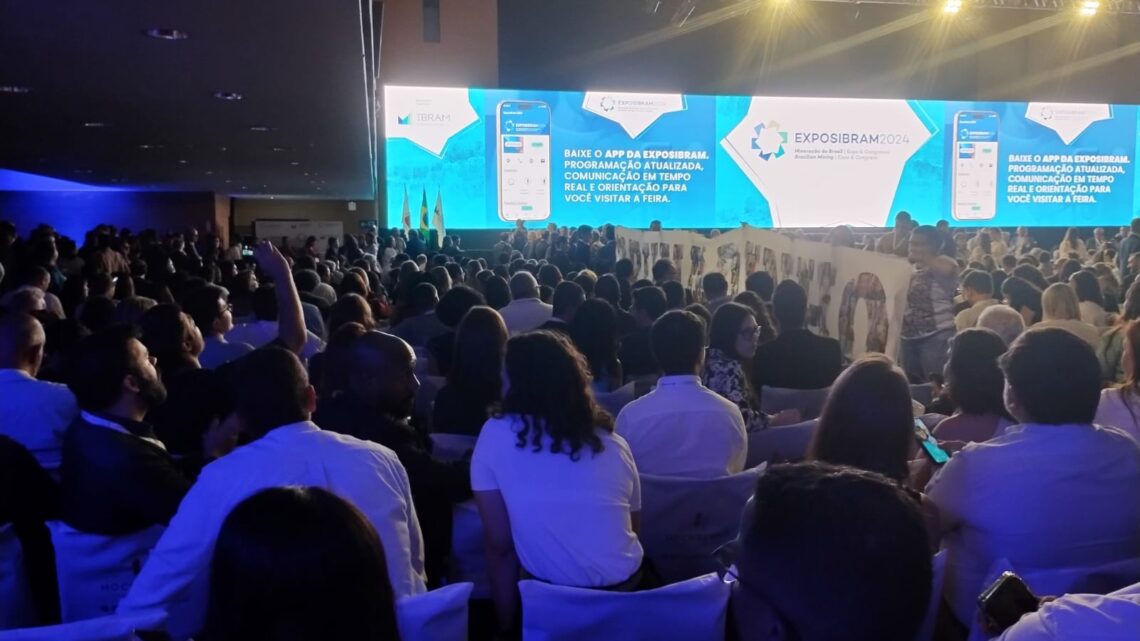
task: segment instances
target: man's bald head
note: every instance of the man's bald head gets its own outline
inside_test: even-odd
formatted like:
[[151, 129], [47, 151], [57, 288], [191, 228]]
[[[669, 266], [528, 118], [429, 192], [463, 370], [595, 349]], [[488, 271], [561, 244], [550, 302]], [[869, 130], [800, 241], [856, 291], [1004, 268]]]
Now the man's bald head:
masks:
[[354, 341], [351, 355], [352, 371], [349, 386], [351, 392], [357, 401], [398, 419], [410, 417], [419, 383], [415, 373], [415, 353], [408, 343], [393, 335], [377, 331], [368, 331]]
[[37, 375], [43, 356], [43, 351], [46, 339], [44, 329], [38, 320], [26, 313], [10, 313], [0, 318], [0, 369], [20, 369], [32, 376]]
[[537, 281], [531, 273], [526, 271], [519, 271], [512, 276], [510, 282], [510, 289], [512, 300], [516, 300], [528, 298], [539, 298], [539, 290]]

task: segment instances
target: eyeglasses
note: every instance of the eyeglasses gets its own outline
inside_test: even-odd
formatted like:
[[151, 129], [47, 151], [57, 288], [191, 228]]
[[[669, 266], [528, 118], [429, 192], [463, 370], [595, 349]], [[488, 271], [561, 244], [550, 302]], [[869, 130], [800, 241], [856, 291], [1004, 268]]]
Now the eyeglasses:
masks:
[[761, 326], [757, 326], [753, 328], [747, 328], [739, 330], [738, 335], [741, 338], [745, 338], [750, 339], [759, 337], [761, 333]]
[[745, 581], [741, 578], [735, 565], [735, 559], [739, 551], [740, 545], [739, 540], [735, 539], [722, 545], [712, 552], [713, 558], [717, 565], [717, 575], [724, 583], [739, 587], [754, 598], [763, 602], [776, 617], [785, 633], [784, 637], [785, 641], [800, 641], [801, 637], [793, 623], [773, 602], [765, 593], [753, 584]]

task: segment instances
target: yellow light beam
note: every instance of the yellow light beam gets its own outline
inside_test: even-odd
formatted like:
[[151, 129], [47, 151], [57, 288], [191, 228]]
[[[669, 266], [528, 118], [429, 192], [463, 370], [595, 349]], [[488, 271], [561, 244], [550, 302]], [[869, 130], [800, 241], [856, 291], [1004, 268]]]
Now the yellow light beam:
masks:
[[1019, 81], [1003, 87], [1002, 95], [1018, 95], [1041, 84], [1087, 70], [1125, 58], [1140, 54], [1140, 42], [1134, 42], [1129, 44], [1051, 69], [1045, 70], [1026, 77]]
[[771, 65], [767, 72], [772, 73], [784, 71], [835, 55], [897, 32], [908, 29], [928, 21], [934, 16], [929, 12], [917, 12], [863, 31], [777, 62]]

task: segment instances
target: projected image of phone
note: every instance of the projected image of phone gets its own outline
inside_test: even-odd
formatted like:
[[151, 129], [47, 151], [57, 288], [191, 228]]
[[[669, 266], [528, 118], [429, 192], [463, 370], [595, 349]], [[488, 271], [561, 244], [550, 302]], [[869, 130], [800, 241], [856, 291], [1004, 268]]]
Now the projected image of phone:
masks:
[[950, 458], [949, 454], [940, 446], [935, 438], [920, 418], [914, 418], [914, 430], [915, 436], [927, 457], [936, 465], [941, 465], [947, 462]]
[[551, 116], [549, 104], [541, 101], [506, 100], [498, 103], [496, 145], [498, 172], [498, 209], [500, 218], [505, 221], [527, 221], [548, 219], [551, 213], [551, 150]]
[[999, 117], [995, 111], [960, 111], [955, 114], [954, 121], [952, 207], [952, 216], [958, 220], [985, 220], [995, 218], [998, 190], [998, 155]]

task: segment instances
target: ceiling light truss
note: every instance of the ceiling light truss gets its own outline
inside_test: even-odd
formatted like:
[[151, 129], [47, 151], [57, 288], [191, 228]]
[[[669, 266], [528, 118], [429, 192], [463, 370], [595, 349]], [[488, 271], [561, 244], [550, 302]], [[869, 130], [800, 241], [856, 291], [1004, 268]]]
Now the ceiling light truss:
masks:
[[[961, 5], [963, 9], [1013, 9], [1079, 13], [1088, 11], [1088, 0], [962, 0]], [[867, 4], [898, 5], [937, 8], [942, 9], [946, 4], [946, 0], [814, 0], [814, 1], [850, 4]], [[1097, 12], [1106, 13], [1140, 15], [1140, 0], [1101, 0], [1097, 8]]]

